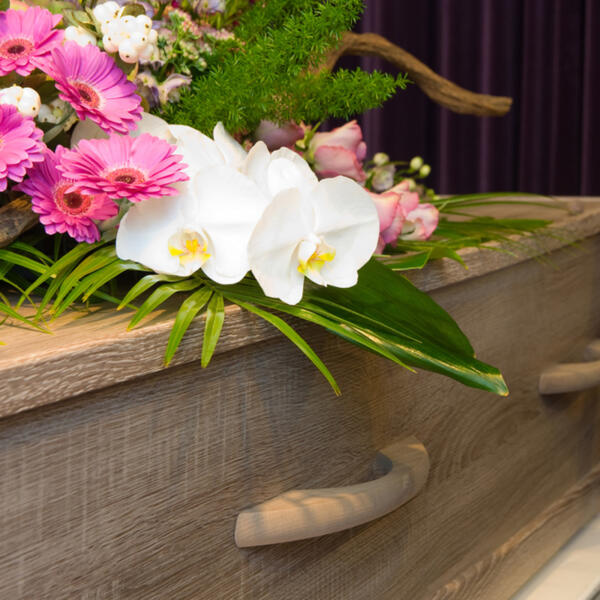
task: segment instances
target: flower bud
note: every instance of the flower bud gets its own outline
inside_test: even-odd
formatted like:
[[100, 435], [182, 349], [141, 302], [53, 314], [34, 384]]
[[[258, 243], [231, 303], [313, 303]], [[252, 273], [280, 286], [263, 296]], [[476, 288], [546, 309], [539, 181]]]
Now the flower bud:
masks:
[[137, 24], [140, 29], [140, 30], [144, 30], [148, 33], [152, 28], [152, 20], [146, 15], [138, 15], [135, 19]]
[[64, 36], [66, 40], [73, 41], [81, 46], [90, 45], [96, 45], [96, 40], [95, 36], [88, 31], [81, 27], [69, 26], [65, 30]]
[[422, 177], [426, 177], [430, 174], [431, 170], [431, 169], [430, 165], [426, 164], [422, 165], [422, 166], [419, 171], [419, 176]]
[[377, 152], [373, 157], [373, 161], [376, 166], [382, 166], [388, 163], [390, 160], [389, 156], [385, 153], [381, 152]]
[[18, 110], [22, 115], [34, 118], [38, 115], [41, 105], [41, 100], [37, 91], [31, 88], [24, 88], [20, 99], [17, 105]]
[[415, 171], [419, 170], [422, 166], [424, 162], [423, 159], [419, 156], [414, 156], [410, 162], [410, 168], [414, 171]]
[[118, 51], [118, 44], [114, 41], [113, 37], [107, 34], [106, 33], [103, 37], [103, 42], [104, 50], [108, 53], [113, 53]]
[[16, 85], [14, 85], [8, 88], [0, 89], [0, 104], [10, 104], [16, 106], [21, 98], [23, 92], [23, 88]]
[[118, 49], [120, 58], [125, 62], [131, 64], [137, 62], [139, 57], [139, 48], [130, 40], [127, 39], [120, 43]]

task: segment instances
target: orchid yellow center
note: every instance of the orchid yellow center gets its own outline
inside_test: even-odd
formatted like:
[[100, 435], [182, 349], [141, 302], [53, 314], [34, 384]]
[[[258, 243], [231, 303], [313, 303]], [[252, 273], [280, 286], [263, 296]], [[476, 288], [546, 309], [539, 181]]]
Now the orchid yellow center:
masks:
[[331, 262], [335, 257], [335, 249], [320, 238], [312, 235], [311, 239], [303, 240], [299, 244], [297, 252], [298, 262], [298, 271], [304, 275], [317, 282], [323, 284], [320, 272], [322, 268], [327, 262]]
[[206, 238], [200, 233], [190, 230], [183, 230], [169, 237], [168, 247], [171, 255], [179, 258], [180, 265], [184, 266], [193, 262], [199, 263], [201, 267], [211, 256], [207, 250], [208, 244]]

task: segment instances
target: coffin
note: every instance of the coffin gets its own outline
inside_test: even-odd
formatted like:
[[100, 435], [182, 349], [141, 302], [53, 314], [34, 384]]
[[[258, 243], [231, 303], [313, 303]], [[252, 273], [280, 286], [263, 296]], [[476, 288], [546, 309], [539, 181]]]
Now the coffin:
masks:
[[[309, 325], [301, 330], [340, 383], [343, 394], [338, 398], [306, 358], [273, 328], [230, 306], [215, 358], [207, 370], [200, 367], [201, 321], [192, 325], [171, 368], [161, 363], [174, 312], [163, 310], [134, 331], [126, 332], [129, 315], [104, 309], [65, 315], [47, 336], [15, 325], [0, 328], [0, 448], [1, 482], [0, 599], [214, 600], [218, 599], [417, 600], [508, 600], [600, 507], [600, 405], [593, 371], [578, 391], [539, 394], [540, 376], [562, 363], [585, 363], [585, 350], [600, 332], [600, 199], [582, 198], [563, 211], [516, 207], [515, 212], [556, 219], [551, 233], [495, 251], [469, 250], [462, 252], [469, 269], [443, 259], [410, 277], [452, 314], [472, 342], [479, 358], [500, 368], [512, 393], [505, 398], [478, 391], [431, 373], [412, 373]], [[411, 500], [380, 518], [345, 530], [299, 541], [240, 548], [233, 537], [239, 513], [293, 490], [331, 488], [374, 482], [383, 474], [372, 470], [377, 452], [408, 438], [417, 440], [427, 451], [430, 466], [427, 481]], [[598, 368], [591, 344], [585, 369]]]

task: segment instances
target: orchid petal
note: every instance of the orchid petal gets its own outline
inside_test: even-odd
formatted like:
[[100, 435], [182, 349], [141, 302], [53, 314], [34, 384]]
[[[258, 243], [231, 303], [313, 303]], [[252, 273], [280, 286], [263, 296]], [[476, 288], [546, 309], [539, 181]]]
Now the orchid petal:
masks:
[[322, 180], [315, 190], [314, 203], [316, 218], [316, 234], [322, 237], [326, 243], [335, 248], [335, 258], [323, 265], [321, 273], [327, 283], [339, 287], [349, 287], [357, 283], [357, 272], [370, 258], [376, 249], [379, 237], [379, 221], [376, 208], [368, 192], [348, 178], [340, 176], [335, 178]]
[[183, 156], [183, 162], [188, 165], [188, 174], [192, 176], [199, 171], [211, 167], [225, 164], [225, 159], [215, 142], [208, 137], [197, 130], [185, 125], [171, 125], [170, 130], [176, 139], [177, 153]]
[[226, 131], [222, 123], [218, 122], [214, 128], [213, 133], [213, 137], [219, 149], [222, 153], [227, 163], [237, 169], [239, 169], [245, 162], [247, 154], [240, 144]]
[[247, 249], [249, 239], [255, 226], [268, 203], [268, 199], [252, 181], [231, 167], [223, 165], [201, 171], [191, 184], [195, 200], [193, 221], [205, 232], [209, 241], [209, 251], [211, 256], [202, 267], [207, 276], [220, 284], [231, 284], [240, 281], [246, 274], [250, 268]]
[[299, 189], [303, 195], [309, 197], [318, 182], [316, 175], [310, 168], [307, 162], [299, 155], [295, 152], [287, 148], [281, 148], [271, 154], [271, 160], [267, 170], [267, 180], [269, 191], [273, 198], [283, 190], [293, 188]]
[[169, 238], [180, 229], [185, 228], [188, 224], [184, 216], [183, 205], [190, 199], [183, 194], [176, 200], [164, 197], [150, 199], [132, 206], [121, 221], [117, 232], [116, 245], [116, 252], [118, 257], [123, 260], [132, 260], [140, 263], [159, 273], [181, 276], [188, 276], [199, 267], [190, 264], [181, 265], [177, 257], [170, 254], [168, 250]]
[[270, 297], [276, 297], [289, 304], [295, 304], [300, 301], [303, 291], [304, 276], [298, 271], [297, 249], [300, 242], [309, 237], [314, 230], [315, 222], [314, 209], [297, 189], [288, 189], [279, 193], [265, 210], [253, 232], [248, 245], [248, 252], [252, 272], [266, 295]]

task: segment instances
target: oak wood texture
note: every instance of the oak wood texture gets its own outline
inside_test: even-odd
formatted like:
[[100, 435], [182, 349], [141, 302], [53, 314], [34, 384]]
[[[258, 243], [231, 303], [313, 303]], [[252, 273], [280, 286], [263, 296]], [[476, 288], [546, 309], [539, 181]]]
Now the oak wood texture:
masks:
[[413, 435], [388, 446], [379, 453], [376, 459], [378, 467], [386, 473], [373, 481], [343, 487], [308, 490], [291, 490], [258, 505], [243, 510], [237, 517], [234, 535], [237, 547], [250, 547], [291, 542], [342, 531], [377, 519], [393, 511], [413, 498], [425, 484], [429, 470], [429, 460], [426, 449]]
[[[600, 466], [597, 466], [530, 522], [499, 547], [461, 573], [432, 596], [432, 600], [448, 600], [465, 597], [480, 598], [487, 600], [504, 600], [509, 592], [519, 590], [522, 581], [529, 578], [533, 564], [540, 569], [560, 549], [565, 540], [565, 533], [572, 529], [576, 530], [587, 521], [597, 516], [599, 512], [600, 496]], [[520, 598], [518, 593], [512, 600]], [[566, 596], [560, 596], [561, 600], [566, 600]], [[588, 580], [594, 574], [588, 573]], [[547, 596], [543, 600], [549, 600]]]
[[[0, 417], [71, 397], [101, 387], [108, 379], [114, 384], [163, 370], [163, 355], [176, 311], [168, 306], [147, 319], [144, 326], [128, 332], [126, 327], [132, 313], [125, 309], [118, 314], [111, 308], [65, 314], [50, 325], [53, 335], [44, 335], [22, 326], [0, 327], [0, 338], [7, 346], [0, 346]], [[494, 213], [509, 217], [530, 217], [533, 210], [536, 217], [556, 220], [550, 232], [520, 242], [518, 249], [509, 245], [506, 252], [472, 249], [461, 251], [469, 269], [449, 259], [437, 260], [422, 271], [410, 272], [409, 277], [421, 290], [431, 291], [521, 263], [588, 237], [600, 231], [600, 202], [591, 198], [565, 198], [558, 200], [548, 200], [548, 205], [575, 206], [571, 212], [549, 208], [513, 205], [493, 208]], [[223, 334], [216, 348], [217, 353], [230, 351], [245, 345], [277, 337], [278, 332], [258, 318], [231, 306], [226, 308], [226, 319]], [[198, 319], [192, 324], [172, 362], [173, 366], [199, 359], [204, 323]], [[85, 369], [77, 358], [83, 351], [87, 358]], [[114, 368], [116, 360], [120, 368]]]
[[411, 54], [378, 34], [372, 33], [359, 33], [345, 32], [340, 43], [329, 55], [325, 63], [325, 68], [332, 69], [340, 58], [345, 55], [376, 56], [386, 60], [395, 66], [401, 71], [407, 72], [411, 80], [415, 82], [427, 96], [437, 103], [457, 113], [484, 116], [503, 116], [509, 111], [512, 104], [512, 98], [474, 93], [455, 84], [437, 74]]
[[[431, 600], [442, 591], [454, 600], [507, 600], [543, 562], [599, 509], [595, 480], [600, 459], [600, 397], [596, 389], [543, 398], [537, 392], [539, 374], [552, 363], [579, 361], [587, 344], [600, 335], [599, 207], [590, 199], [583, 215], [573, 215], [559, 227], [560, 238], [575, 220], [581, 243], [556, 248], [545, 260], [516, 258], [510, 265], [495, 262], [497, 253], [481, 253], [475, 276], [450, 283], [442, 272], [433, 285], [432, 296], [456, 318], [481, 358], [501, 368], [511, 392], [507, 397], [493, 396], [430, 373], [412, 373], [311, 326], [303, 332], [340, 383], [343, 394], [337, 398], [311, 364], [292, 345], [249, 316], [233, 311], [225, 322], [225, 343], [208, 369], [200, 369], [197, 346], [202, 325], [195, 326], [174, 368], [160, 367], [171, 314], [160, 316], [136, 332], [125, 333], [126, 316], [101, 311], [86, 318], [73, 317], [47, 336], [15, 327], [0, 329], [0, 404], [6, 416], [0, 420], [0, 598], [14, 600], [307, 600]], [[371, 461], [377, 450], [412, 434], [427, 447], [432, 469], [423, 490], [407, 504], [376, 521], [327, 536], [280, 545], [238, 549], [233, 540], [236, 517], [242, 511], [291, 490], [346, 486], [374, 479]], [[511, 539], [513, 551], [496, 554]], [[548, 509], [554, 516], [539, 521]]]

